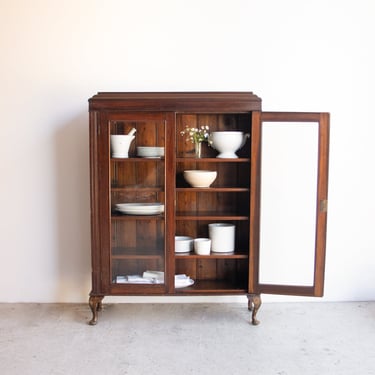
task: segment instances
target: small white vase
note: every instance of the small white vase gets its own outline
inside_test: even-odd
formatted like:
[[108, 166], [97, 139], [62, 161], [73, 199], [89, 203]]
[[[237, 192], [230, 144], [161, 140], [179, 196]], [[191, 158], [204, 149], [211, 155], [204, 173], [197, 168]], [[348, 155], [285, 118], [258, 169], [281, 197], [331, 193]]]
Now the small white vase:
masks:
[[194, 143], [195, 153], [195, 157], [197, 158], [201, 158], [202, 143], [200, 142], [196, 142]]

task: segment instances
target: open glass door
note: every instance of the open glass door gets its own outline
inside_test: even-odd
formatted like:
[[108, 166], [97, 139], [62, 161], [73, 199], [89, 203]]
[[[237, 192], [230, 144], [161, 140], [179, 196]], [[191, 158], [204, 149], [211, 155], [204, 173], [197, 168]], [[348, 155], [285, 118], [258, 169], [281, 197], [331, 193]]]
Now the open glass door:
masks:
[[252, 133], [252, 179], [255, 183], [252, 190], [251, 207], [253, 220], [251, 238], [251, 258], [249, 288], [250, 293], [289, 294], [311, 296], [323, 296], [326, 232], [328, 168], [329, 126], [329, 113], [287, 113], [263, 112], [257, 114], [253, 120]]

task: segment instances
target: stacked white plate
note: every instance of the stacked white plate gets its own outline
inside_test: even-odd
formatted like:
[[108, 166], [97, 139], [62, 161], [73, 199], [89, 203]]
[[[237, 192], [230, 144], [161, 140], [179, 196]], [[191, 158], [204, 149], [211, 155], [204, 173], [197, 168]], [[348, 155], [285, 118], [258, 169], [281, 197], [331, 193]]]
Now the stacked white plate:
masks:
[[158, 203], [123, 203], [119, 204], [116, 204], [116, 210], [122, 213], [130, 215], [155, 215], [160, 214], [164, 212], [164, 204]]
[[188, 276], [184, 274], [179, 274], [175, 275], [175, 288], [182, 288], [190, 286], [194, 284], [194, 280], [192, 279]]
[[140, 146], [142, 147], [137, 147], [137, 156], [147, 158], [159, 158], [164, 156], [164, 147], [156, 147]]

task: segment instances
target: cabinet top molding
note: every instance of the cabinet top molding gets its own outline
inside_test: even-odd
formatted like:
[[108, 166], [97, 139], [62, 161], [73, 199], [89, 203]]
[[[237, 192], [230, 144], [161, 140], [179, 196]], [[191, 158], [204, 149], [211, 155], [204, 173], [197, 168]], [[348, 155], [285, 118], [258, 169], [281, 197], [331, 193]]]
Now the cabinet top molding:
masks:
[[261, 98], [250, 92], [100, 92], [89, 99], [89, 111], [106, 110], [127, 110], [138, 111], [136, 110], [149, 111], [165, 111], [186, 112], [193, 111], [224, 112], [236, 112], [261, 111]]

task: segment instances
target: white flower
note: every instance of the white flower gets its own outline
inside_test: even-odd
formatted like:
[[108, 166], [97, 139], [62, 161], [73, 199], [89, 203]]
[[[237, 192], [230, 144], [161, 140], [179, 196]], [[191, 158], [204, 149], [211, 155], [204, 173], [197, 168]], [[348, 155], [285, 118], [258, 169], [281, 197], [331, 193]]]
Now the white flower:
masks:
[[207, 141], [209, 134], [209, 126], [207, 125], [203, 125], [199, 127], [201, 128], [195, 128], [197, 127], [191, 128], [187, 126], [186, 126], [185, 130], [179, 133], [183, 136], [187, 135], [188, 136], [187, 141], [189, 141], [193, 143], [199, 143], [205, 141]]

